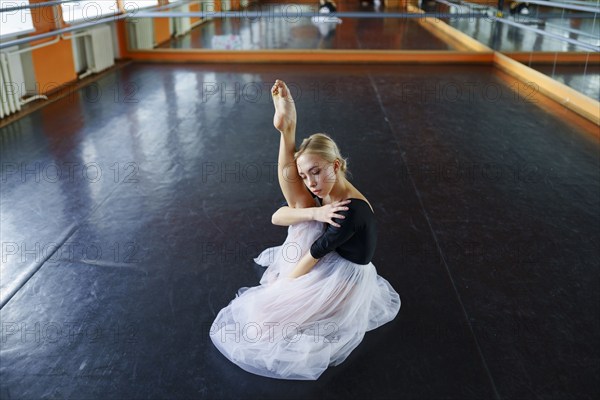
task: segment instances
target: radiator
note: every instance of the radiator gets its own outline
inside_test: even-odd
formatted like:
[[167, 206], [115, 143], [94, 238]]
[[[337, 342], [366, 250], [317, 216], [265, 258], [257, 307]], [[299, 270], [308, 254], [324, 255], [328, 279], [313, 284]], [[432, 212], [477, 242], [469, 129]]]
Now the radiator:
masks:
[[87, 34], [84, 37], [86, 61], [87, 62], [88, 70], [95, 73], [102, 71], [114, 65], [114, 56], [113, 43], [111, 29], [108, 25], [103, 25], [86, 31]]
[[25, 85], [23, 71], [21, 63], [20, 55], [16, 54], [11, 55], [8, 48], [6, 52], [0, 53], [0, 119], [21, 110], [21, 98], [23, 97]]
[[[189, 17], [183, 17], [181, 18], [174, 18], [174, 30], [175, 36], [179, 36], [183, 35], [191, 30], [191, 22]], [[180, 6], [175, 11], [182, 12], [190, 12], [188, 4]]]
[[133, 18], [128, 21], [127, 25], [128, 29], [127, 29], [129, 41], [129, 45], [132, 50], [141, 49], [154, 49], [154, 43], [153, 20], [150, 18]]

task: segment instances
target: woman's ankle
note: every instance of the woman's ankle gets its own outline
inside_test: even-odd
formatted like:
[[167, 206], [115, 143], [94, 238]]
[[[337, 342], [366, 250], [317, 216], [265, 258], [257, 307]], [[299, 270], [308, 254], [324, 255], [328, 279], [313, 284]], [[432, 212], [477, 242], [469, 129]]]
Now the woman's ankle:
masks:
[[287, 138], [295, 138], [295, 133], [296, 129], [295, 125], [291, 127], [286, 127], [285, 129], [281, 130], [279, 132]]

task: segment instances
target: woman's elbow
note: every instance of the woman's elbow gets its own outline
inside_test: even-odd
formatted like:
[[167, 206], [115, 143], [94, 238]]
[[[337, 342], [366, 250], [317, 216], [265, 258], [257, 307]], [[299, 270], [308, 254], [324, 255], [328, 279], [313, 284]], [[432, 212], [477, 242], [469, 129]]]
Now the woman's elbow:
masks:
[[272, 216], [271, 221], [273, 225], [282, 226], [284, 226], [283, 221], [282, 221], [280, 216], [277, 211]]

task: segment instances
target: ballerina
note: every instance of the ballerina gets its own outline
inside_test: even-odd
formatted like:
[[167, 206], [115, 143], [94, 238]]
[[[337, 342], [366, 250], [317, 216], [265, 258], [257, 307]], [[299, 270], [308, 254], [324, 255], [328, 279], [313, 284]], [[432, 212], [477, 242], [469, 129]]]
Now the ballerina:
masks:
[[373, 210], [369, 202], [346, 178], [347, 160], [342, 157], [336, 144], [329, 136], [320, 133], [309, 136], [295, 151], [296, 109], [290, 91], [283, 81], [277, 80], [271, 89], [275, 110], [273, 125], [281, 132], [278, 160], [278, 181], [287, 203], [272, 215], [272, 224], [289, 226], [287, 238], [282, 245], [264, 250], [254, 261], [260, 265], [268, 267], [261, 278], [259, 286], [240, 289], [236, 297], [218, 313], [209, 333], [214, 345], [231, 361], [246, 371], [267, 377], [283, 379], [315, 380], [330, 366], [340, 365], [361, 342], [365, 333], [394, 319], [400, 308], [400, 297], [389, 283], [379, 275], [371, 262], [376, 244], [376, 224]]
[[[313, 16], [311, 20], [319, 29], [321, 33], [324, 37], [332, 30], [334, 30], [336, 25], [342, 23], [341, 19], [335, 16], [334, 16], [337, 11], [337, 6], [334, 1], [328, 0], [320, 0], [320, 3], [318, 7], [318, 11], [319, 15]], [[333, 13], [334, 15], [328, 15]]]

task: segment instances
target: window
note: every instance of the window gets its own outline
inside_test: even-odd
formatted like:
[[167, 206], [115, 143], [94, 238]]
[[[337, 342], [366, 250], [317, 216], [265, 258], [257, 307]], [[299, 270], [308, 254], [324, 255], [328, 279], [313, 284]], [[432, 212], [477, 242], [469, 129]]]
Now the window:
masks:
[[145, 8], [158, 5], [158, 0], [124, 0], [123, 3], [124, 10], [127, 12], [132, 11], [138, 10], [142, 8]]
[[118, 9], [116, 0], [104, 0], [100, 1], [96, 0], [79, 0], [79, 1], [67, 3], [61, 5], [63, 14], [64, 21], [69, 23], [90, 21], [98, 18], [104, 15], [112, 15], [117, 13]]
[[[15, 36], [20, 34], [29, 33], [34, 31], [30, 9], [22, 9], [20, 10], [9, 11], [0, 13], [0, 36], [6, 37], [9, 36]], [[28, 5], [30, 1], [26, 0], [12, 1], [4, 0], [0, 0], [0, 8], [9, 8]]]

